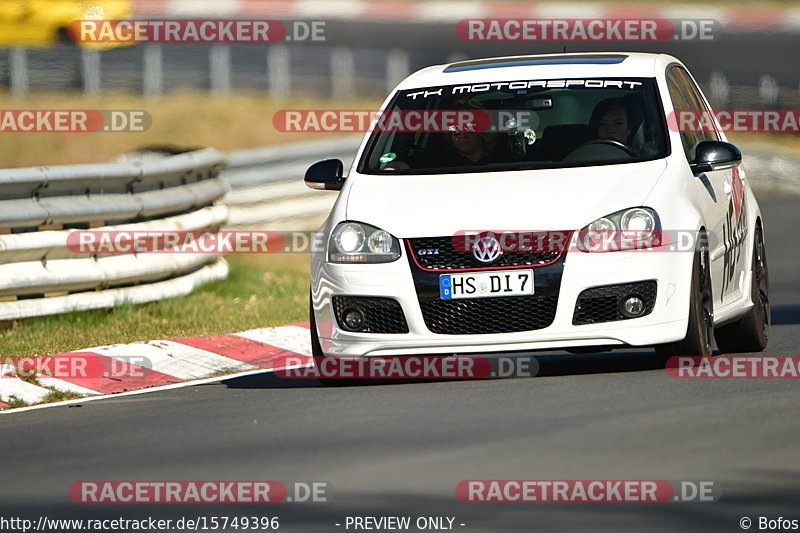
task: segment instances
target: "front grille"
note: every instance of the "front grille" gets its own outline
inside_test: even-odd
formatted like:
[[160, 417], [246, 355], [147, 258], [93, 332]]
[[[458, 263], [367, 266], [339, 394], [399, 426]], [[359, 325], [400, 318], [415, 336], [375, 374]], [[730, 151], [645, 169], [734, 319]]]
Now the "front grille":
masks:
[[420, 304], [425, 324], [431, 332], [441, 334], [486, 334], [528, 331], [545, 328], [554, 321], [558, 296], [535, 296], [503, 297], [454, 300], [422, 300]]
[[[475, 258], [469, 246], [464, 240], [463, 236], [455, 237], [451, 236], [408, 239], [409, 251], [421, 268], [436, 270], [471, 269], [489, 267], [503, 267], [536, 266], [547, 264], [557, 260], [568, 242], [569, 232], [538, 232], [540, 233], [514, 234], [518, 240], [511, 240], [510, 243], [520, 243], [517, 248], [514, 244], [508, 244], [502, 256], [490, 263], [484, 263]], [[527, 251], [519, 251], [521, 247]]]
[[351, 296], [333, 296], [332, 300], [335, 316], [340, 328], [350, 330], [344, 326], [344, 314], [351, 309], [356, 309], [361, 311], [364, 317], [363, 327], [357, 332], [370, 333], [408, 333], [409, 329], [401, 305], [395, 300], [390, 298]]
[[631, 296], [636, 296], [644, 302], [644, 311], [641, 316], [645, 316], [651, 313], [654, 307], [657, 293], [657, 282], [652, 280], [633, 283], [595, 287], [582, 291], [577, 300], [573, 320], [573, 325], [581, 325], [623, 320], [631, 318], [622, 314], [621, 310], [623, 301]]

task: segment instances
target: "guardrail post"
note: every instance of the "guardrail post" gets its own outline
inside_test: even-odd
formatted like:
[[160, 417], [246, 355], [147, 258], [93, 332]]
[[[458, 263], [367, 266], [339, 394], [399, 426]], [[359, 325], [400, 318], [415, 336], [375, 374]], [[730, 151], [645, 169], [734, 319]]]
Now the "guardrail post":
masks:
[[269, 47], [267, 54], [267, 70], [269, 89], [273, 96], [284, 98], [289, 96], [291, 89], [290, 54], [289, 48], [284, 45], [276, 44]]
[[779, 86], [777, 80], [773, 77], [769, 75], [763, 75], [758, 82], [758, 89], [762, 107], [766, 109], [776, 109], [778, 102]]
[[355, 76], [354, 57], [351, 49], [339, 47], [335, 48], [331, 51], [330, 59], [332, 94], [332, 98], [344, 98], [353, 95], [355, 89], [354, 82]]
[[231, 88], [231, 60], [230, 47], [225, 44], [213, 44], [209, 52], [210, 82], [211, 92], [214, 94], [226, 94], [230, 92]]
[[409, 55], [405, 50], [399, 49], [393, 49], [389, 51], [386, 63], [386, 92], [392, 91], [397, 84], [409, 75], [410, 71], [409, 62]]
[[717, 109], [727, 108], [729, 99], [729, 84], [725, 75], [719, 72], [712, 72], [709, 81], [709, 91], [713, 107]]
[[28, 89], [28, 75], [26, 50], [22, 48], [12, 48], [9, 52], [9, 65], [10, 91], [13, 95], [17, 95], [26, 93]]
[[89, 49], [81, 49], [81, 67], [84, 92], [88, 94], [100, 92], [100, 78], [101, 58], [99, 50]]
[[143, 50], [143, 94], [147, 96], [155, 96], [163, 93], [163, 73], [162, 50], [160, 44], [145, 44]]

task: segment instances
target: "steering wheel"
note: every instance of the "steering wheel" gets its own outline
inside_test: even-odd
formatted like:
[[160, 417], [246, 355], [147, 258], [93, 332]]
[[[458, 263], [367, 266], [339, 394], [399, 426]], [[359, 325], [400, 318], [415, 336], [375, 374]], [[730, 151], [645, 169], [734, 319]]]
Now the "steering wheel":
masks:
[[624, 152], [631, 157], [637, 157], [637, 155], [632, 148], [625, 144], [621, 142], [611, 139], [594, 139], [585, 142], [580, 145], [576, 150], [583, 147], [594, 145], [604, 145], [616, 148]]

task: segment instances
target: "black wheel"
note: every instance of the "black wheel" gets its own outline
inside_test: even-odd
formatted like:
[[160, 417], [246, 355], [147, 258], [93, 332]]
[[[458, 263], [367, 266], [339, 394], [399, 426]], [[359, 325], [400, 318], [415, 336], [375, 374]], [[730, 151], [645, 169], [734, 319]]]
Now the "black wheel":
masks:
[[[322, 350], [317, 331], [313, 306], [313, 300], [311, 294], [309, 294], [310, 301], [309, 302], [310, 337], [312, 356], [316, 370], [320, 373], [321, 363], [324, 358], [324, 354]], [[336, 380], [332, 379], [318, 378], [318, 381], [324, 386], [332, 386], [337, 385]]]
[[751, 298], [754, 305], [741, 319], [718, 329], [715, 334], [718, 348], [724, 353], [751, 352], [759, 352], [764, 350], [768, 342], [768, 338], [770, 322], [770, 313], [769, 290], [767, 261], [762, 229], [758, 226], [755, 231], [751, 271]]
[[695, 254], [693, 263], [689, 318], [686, 335], [683, 340], [671, 343], [656, 346], [656, 353], [663, 358], [680, 355], [697, 356], [710, 356], [712, 352], [712, 341], [714, 337], [713, 314], [713, 296], [711, 282], [708, 247], [705, 235], [700, 235], [700, 242]]

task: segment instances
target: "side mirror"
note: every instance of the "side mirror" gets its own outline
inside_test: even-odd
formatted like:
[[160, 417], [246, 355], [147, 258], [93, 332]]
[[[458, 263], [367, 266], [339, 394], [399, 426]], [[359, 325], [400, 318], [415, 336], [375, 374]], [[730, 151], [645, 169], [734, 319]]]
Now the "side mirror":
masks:
[[703, 172], [730, 169], [738, 166], [741, 162], [742, 156], [740, 150], [732, 144], [720, 141], [701, 141], [697, 146], [695, 150], [695, 161], [689, 165], [695, 174]]
[[310, 188], [320, 190], [341, 190], [346, 178], [342, 176], [343, 172], [343, 164], [341, 160], [337, 159], [328, 159], [316, 163], [310, 166], [305, 174], [304, 180], [306, 185]]

